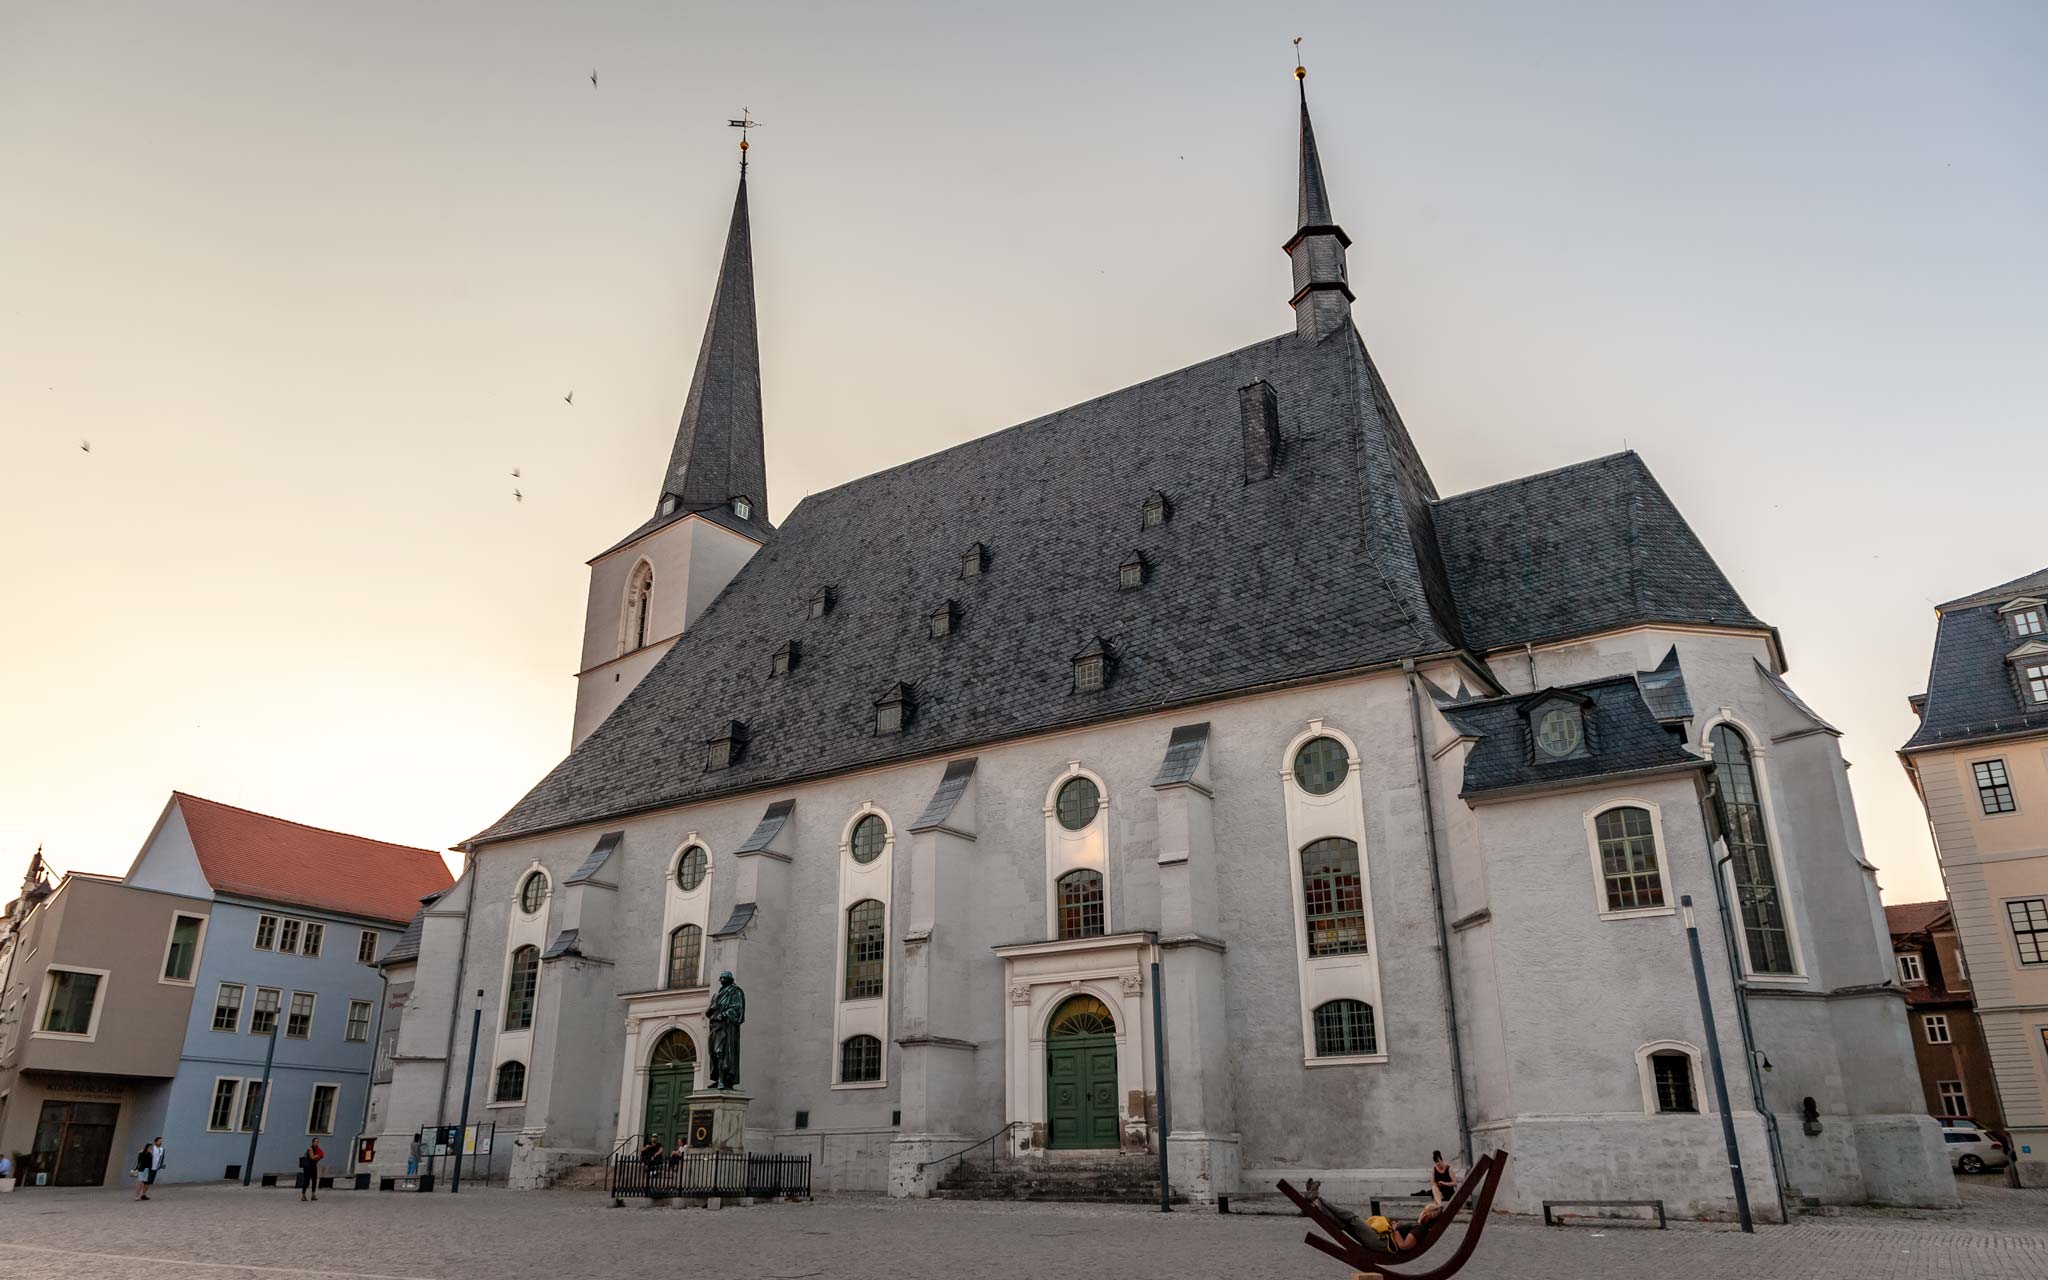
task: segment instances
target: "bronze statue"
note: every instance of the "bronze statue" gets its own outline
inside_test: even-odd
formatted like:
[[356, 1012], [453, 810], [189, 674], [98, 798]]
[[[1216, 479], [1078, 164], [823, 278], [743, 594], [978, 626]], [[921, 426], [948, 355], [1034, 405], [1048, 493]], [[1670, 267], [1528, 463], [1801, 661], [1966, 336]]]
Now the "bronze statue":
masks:
[[710, 1064], [709, 1083], [717, 1089], [733, 1089], [738, 1085], [740, 1028], [745, 1018], [745, 996], [729, 970], [720, 974], [720, 987], [711, 1000], [707, 1014], [710, 1025]]

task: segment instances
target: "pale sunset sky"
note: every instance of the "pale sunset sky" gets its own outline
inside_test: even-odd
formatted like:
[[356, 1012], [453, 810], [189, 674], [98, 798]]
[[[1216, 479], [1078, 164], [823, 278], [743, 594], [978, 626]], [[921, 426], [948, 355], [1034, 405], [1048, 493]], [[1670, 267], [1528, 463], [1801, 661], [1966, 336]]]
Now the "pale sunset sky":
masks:
[[1337, 215], [1350, 233], [1356, 319], [1445, 495], [1629, 447], [1639, 450], [1756, 613], [1783, 629], [1794, 687], [1843, 730], [1865, 839], [1892, 902], [1941, 894], [1922, 813], [1897, 761], [1934, 639], [1932, 604], [2041, 568], [2048, 371], [2048, 5], [2002, 4], [1047, 3], [1027, 5], [9, 2], [0, 19], [0, 898], [40, 843], [56, 869], [125, 870], [172, 789], [378, 838], [442, 848], [488, 825], [563, 755], [568, 743], [588, 559], [649, 514], [687, 385], [731, 206], [740, 110], [758, 116], [751, 189], [773, 516], [815, 491], [1292, 328], [1285, 240], [1295, 225], [1293, 36], [1303, 35], [1311, 103]]

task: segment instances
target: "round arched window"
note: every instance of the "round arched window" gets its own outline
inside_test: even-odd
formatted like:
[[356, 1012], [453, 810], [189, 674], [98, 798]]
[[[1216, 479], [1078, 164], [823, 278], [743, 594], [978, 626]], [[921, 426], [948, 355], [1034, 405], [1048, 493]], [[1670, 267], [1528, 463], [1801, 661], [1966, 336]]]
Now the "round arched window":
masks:
[[1114, 1018], [1108, 1007], [1095, 997], [1087, 995], [1079, 995], [1070, 998], [1061, 1005], [1053, 1016], [1048, 1031], [1048, 1037], [1082, 1035], [1114, 1034], [1116, 1029]]
[[676, 881], [679, 888], [685, 891], [695, 890], [704, 881], [709, 857], [701, 846], [692, 846], [685, 851], [678, 860], [676, 872]]
[[1056, 816], [1065, 829], [1077, 831], [1086, 827], [1095, 819], [1100, 807], [1099, 789], [1094, 781], [1084, 776], [1077, 776], [1065, 783], [1058, 792], [1056, 802]]
[[1312, 739], [1297, 751], [1293, 765], [1296, 782], [1309, 794], [1319, 796], [1329, 794], [1342, 784], [1349, 774], [1348, 750], [1334, 738], [1325, 736]]
[[1575, 708], [1553, 707], [1545, 712], [1539, 721], [1536, 738], [1539, 745], [1546, 754], [1561, 758], [1569, 755], [1578, 748], [1582, 739], [1580, 716]]
[[534, 914], [539, 910], [545, 899], [547, 891], [547, 881], [545, 875], [539, 871], [534, 871], [527, 876], [521, 886], [519, 897], [520, 909], [526, 914]]
[[851, 855], [856, 863], [866, 865], [879, 857], [884, 847], [888, 833], [885, 822], [878, 814], [868, 814], [855, 823], [851, 837]]

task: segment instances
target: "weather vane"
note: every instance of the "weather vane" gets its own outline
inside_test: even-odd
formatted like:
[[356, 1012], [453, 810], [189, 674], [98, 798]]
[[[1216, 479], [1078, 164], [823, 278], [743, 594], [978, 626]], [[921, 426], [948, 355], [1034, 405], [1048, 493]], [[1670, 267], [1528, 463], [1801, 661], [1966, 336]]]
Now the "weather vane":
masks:
[[729, 126], [743, 130], [739, 147], [741, 154], [741, 175], [745, 175], [749, 145], [745, 131], [761, 126], [762, 122], [752, 121], [749, 109], [743, 108], [742, 118], [728, 120]]
[[1295, 36], [1292, 42], [1295, 48], [1297, 63], [1294, 73], [1297, 80], [1305, 80], [1306, 72], [1302, 62], [1299, 47], [1302, 42], [1303, 37]]

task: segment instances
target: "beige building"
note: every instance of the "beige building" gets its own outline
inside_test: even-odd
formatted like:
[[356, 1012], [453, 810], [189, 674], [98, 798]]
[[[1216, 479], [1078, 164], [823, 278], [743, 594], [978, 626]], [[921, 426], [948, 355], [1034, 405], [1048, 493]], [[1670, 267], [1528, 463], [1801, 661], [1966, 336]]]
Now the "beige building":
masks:
[[1900, 756], [1926, 807], [2005, 1117], [2015, 1140], [2022, 1178], [2032, 1184], [2048, 1180], [2048, 568], [1941, 606], [1928, 689], [1911, 700], [1921, 725]]

